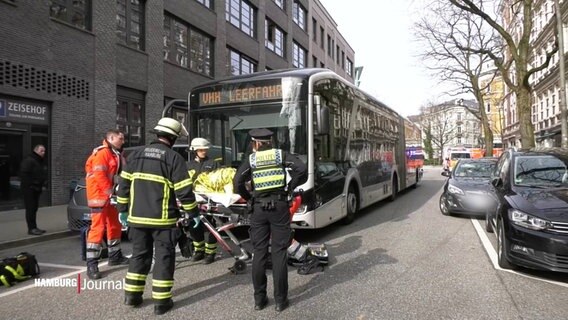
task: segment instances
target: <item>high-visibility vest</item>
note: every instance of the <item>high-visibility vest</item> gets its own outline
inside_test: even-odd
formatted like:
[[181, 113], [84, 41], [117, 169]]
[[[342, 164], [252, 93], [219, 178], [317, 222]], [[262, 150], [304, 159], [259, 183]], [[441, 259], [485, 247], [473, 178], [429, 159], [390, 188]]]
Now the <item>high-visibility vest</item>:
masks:
[[286, 184], [286, 174], [283, 163], [283, 152], [279, 149], [270, 149], [272, 150], [257, 151], [249, 156], [249, 161], [251, 169], [253, 186], [255, 191], [265, 191], [283, 188]]

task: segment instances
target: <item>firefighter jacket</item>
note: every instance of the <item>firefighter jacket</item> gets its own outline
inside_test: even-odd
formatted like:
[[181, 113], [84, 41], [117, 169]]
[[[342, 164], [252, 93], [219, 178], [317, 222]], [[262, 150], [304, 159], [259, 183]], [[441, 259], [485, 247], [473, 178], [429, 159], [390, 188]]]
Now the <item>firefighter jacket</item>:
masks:
[[148, 145], [135, 149], [128, 157], [126, 165], [122, 171], [117, 194], [117, 209], [121, 212], [128, 212], [128, 225], [135, 227], [168, 228], [174, 227], [180, 215], [176, 199], [181, 203], [182, 208], [192, 216], [197, 215], [197, 206], [188, 173], [186, 163], [181, 155], [173, 150], [166, 144], [160, 141], [155, 141]]
[[122, 165], [122, 158], [119, 152], [112, 147], [105, 139], [100, 147], [95, 148], [87, 160], [85, 165], [86, 177], [87, 201], [90, 208], [102, 208], [108, 203], [110, 198], [113, 193], [113, 189], [115, 184], [115, 178], [120, 172]]
[[[291, 192], [306, 179], [307, 167], [297, 156], [279, 149], [270, 149], [252, 153], [249, 157], [245, 159], [235, 174], [234, 188], [238, 194], [248, 201], [252, 196], [246, 187], [246, 181], [252, 181], [253, 193], [255, 197], [262, 197], [267, 194], [284, 194], [286, 191]], [[290, 168], [290, 174], [291, 178], [288, 184], [286, 184], [286, 168]]]
[[198, 175], [203, 172], [209, 172], [219, 168], [219, 162], [214, 160], [207, 157], [203, 158], [205, 159], [201, 159], [201, 161], [197, 161], [194, 159], [188, 162], [188, 169], [190, 177], [192, 181], [196, 180]]

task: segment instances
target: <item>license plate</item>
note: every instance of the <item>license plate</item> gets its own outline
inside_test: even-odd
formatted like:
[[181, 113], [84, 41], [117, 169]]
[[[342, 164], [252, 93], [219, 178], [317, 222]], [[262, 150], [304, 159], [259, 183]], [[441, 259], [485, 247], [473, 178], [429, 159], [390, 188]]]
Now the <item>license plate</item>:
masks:
[[83, 220], [87, 220], [90, 221], [91, 219], [91, 213], [83, 213]]

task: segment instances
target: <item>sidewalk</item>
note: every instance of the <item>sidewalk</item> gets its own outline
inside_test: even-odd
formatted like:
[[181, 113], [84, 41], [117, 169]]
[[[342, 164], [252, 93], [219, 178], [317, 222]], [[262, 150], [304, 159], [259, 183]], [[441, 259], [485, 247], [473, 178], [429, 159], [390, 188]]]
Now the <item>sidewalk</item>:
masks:
[[58, 205], [60, 206], [44, 207], [39, 208], [37, 215], [37, 224], [40, 229], [46, 230], [46, 233], [40, 236], [28, 235], [24, 209], [5, 211], [0, 211], [0, 250], [10, 249], [15, 247], [69, 236], [75, 234], [67, 228], [67, 205]]

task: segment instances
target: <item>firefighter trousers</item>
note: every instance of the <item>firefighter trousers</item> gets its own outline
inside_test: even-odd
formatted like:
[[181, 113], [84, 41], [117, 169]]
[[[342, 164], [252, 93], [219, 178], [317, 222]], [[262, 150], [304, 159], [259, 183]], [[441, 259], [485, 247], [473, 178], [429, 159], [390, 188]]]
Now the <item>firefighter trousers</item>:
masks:
[[288, 290], [287, 249], [290, 243], [291, 236], [290, 217], [287, 201], [275, 200], [272, 210], [264, 210], [262, 201], [255, 202], [253, 209], [253, 213], [250, 219], [250, 237], [253, 249], [252, 277], [254, 289], [254, 298], [256, 304], [261, 304], [264, 300], [267, 294], [267, 285], [266, 268], [269, 252], [269, 243], [271, 247], [272, 268], [274, 287], [274, 298], [276, 303], [283, 303], [287, 300]]
[[153, 253], [155, 258], [152, 281], [152, 298], [156, 304], [166, 304], [172, 297], [172, 289], [174, 282], [175, 258], [175, 247], [177, 243], [177, 234], [174, 228], [169, 229], [147, 228], [131, 227], [129, 231], [129, 238], [132, 244], [133, 253], [130, 259], [128, 271], [125, 280], [125, 294], [134, 296], [143, 294], [147, 276], [151, 267]]
[[119, 258], [121, 257], [120, 245], [122, 233], [122, 228], [118, 217], [118, 213], [115, 207], [107, 203], [102, 209], [91, 209], [91, 225], [87, 237], [87, 258], [88, 264], [93, 262], [96, 263], [100, 257], [103, 239], [106, 231], [106, 235], [108, 246], [110, 259]]

